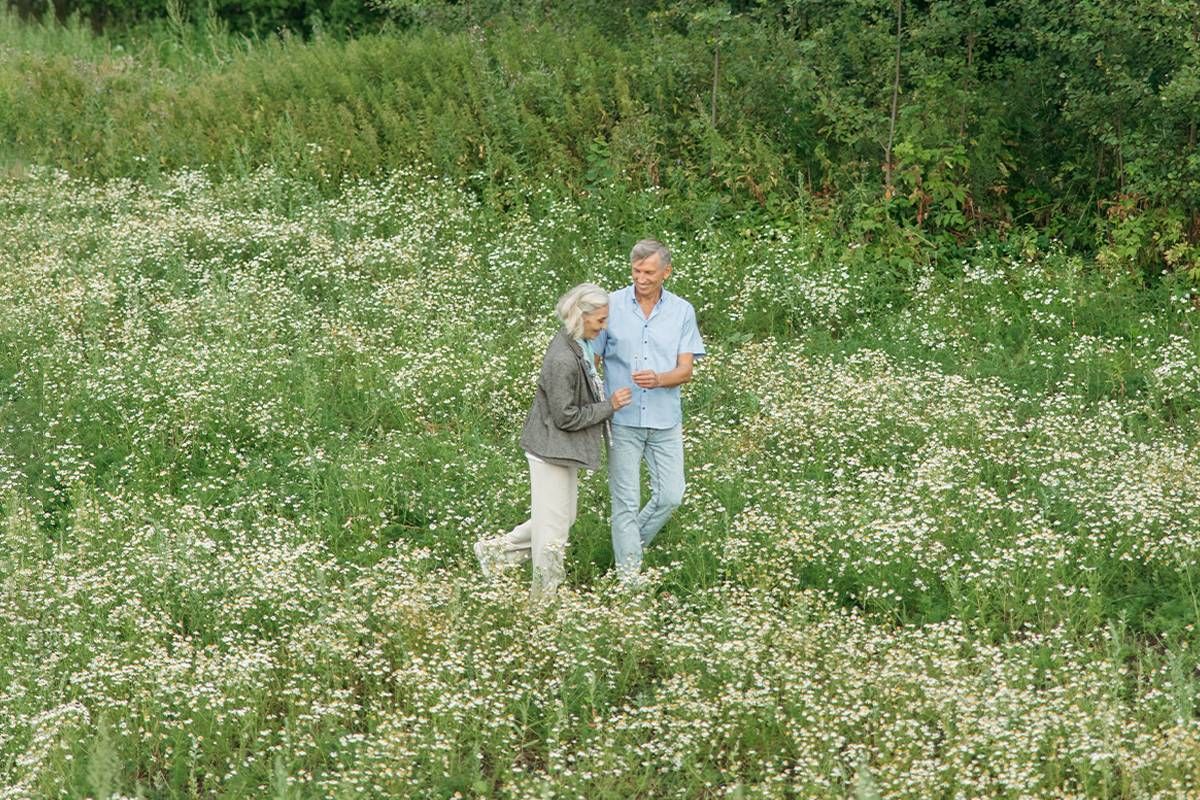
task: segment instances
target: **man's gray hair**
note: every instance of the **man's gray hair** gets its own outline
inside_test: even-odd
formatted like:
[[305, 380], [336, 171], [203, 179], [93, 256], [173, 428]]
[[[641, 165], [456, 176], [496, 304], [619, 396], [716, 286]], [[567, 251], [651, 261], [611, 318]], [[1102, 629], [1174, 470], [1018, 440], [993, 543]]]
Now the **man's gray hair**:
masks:
[[668, 248], [659, 241], [652, 239], [644, 239], [637, 242], [632, 249], [630, 255], [630, 263], [635, 264], [657, 254], [660, 258], [660, 265], [664, 268], [671, 265], [671, 254]]
[[591, 283], [582, 283], [567, 291], [556, 303], [556, 313], [567, 331], [575, 339], [581, 338], [584, 332], [584, 316], [609, 305], [609, 294], [599, 286]]

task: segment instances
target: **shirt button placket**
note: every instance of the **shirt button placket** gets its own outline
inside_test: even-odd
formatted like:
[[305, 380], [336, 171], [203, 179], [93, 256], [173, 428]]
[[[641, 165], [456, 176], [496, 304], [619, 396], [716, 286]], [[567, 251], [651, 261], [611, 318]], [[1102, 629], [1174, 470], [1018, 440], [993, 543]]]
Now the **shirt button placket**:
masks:
[[[642, 365], [649, 365], [650, 347], [650, 319], [642, 321]], [[642, 426], [646, 425], [646, 399], [649, 394], [650, 389], [642, 389]], [[643, 366], [643, 368], [648, 368], [648, 366]]]
[[[641, 360], [643, 368], [647, 368], [648, 360], [648, 319], [643, 322], [643, 344]], [[642, 388], [642, 395], [641, 416], [642, 427], [646, 424], [645, 416], [646, 412], [646, 405], [645, 405], [648, 389]]]

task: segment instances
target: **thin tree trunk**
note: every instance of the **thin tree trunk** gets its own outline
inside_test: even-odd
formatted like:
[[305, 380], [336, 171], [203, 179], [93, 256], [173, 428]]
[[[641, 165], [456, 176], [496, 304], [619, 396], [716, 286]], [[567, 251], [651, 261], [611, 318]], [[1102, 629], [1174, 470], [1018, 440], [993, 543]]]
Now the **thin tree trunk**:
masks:
[[889, 132], [885, 153], [885, 199], [890, 199], [894, 193], [893, 175], [894, 171], [892, 152], [898, 109], [898, 100], [901, 70], [901, 45], [903, 0], [896, 0], [896, 43]]
[[967, 110], [966, 103], [971, 87], [971, 72], [973, 65], [974, 46], [976, 37], [976, 33], [972, 31], [966, 36], [966, 69], [963, 78], [962, 86], [963, 92], [963, 106], [961, 110], [959, 138], [964, 140], [967, 121]]
[[1122, 149], [1123, 143], [1122, 121], [1118, 116], [1115, 122], [1116, 142], [1116, 162], [1119, 190], [1123, 195], [1125, 191], [1125, 174]]
[[719, 73], [720, 69], [719, 44], [714, 47], [714, 57], [713, 78], [711, 94], [711, 125], [716, 128], [718, 119], [717, 110], [717, 104]]
[[[1190, 243], [1195, 243], [1200, 233], [1200, 216], [1194, 206], [1189, 206], [1188, 210], [1188, 214], [1190, 222], [1187, 240]], [[1188, 138], [1188, 150], [1194, 150], [1196, 146], [1197, 134], [1197, 125], [1195, 119], [1189, 123]]]

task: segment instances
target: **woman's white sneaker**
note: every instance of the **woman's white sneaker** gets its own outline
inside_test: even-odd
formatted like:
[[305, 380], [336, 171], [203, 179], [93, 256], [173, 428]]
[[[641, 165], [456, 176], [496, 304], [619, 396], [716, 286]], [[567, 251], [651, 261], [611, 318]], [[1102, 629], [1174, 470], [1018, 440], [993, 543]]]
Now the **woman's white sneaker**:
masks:
[[483, 575], [490, 579], [496, 576], [503, 566], [503, 560], [496, 546], [488, 540], [480, 539], [473, 546], [473, 551]]

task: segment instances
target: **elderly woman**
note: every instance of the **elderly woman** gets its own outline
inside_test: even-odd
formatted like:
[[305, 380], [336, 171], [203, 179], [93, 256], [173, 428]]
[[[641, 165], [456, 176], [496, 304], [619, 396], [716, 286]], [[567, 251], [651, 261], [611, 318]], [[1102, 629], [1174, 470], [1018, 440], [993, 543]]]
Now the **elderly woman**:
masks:
[[533, 559], [533, 593], [536, 599], [552, 596], [565, 577], [564, 559], [569, 530], [576, 517], [578, 469], [599, 469], [601, 442], [613, 413], [632, 402], [631, 388], [619, 388], [606, 401], [602, 382], [597, 375], [591, 341], [606, 327], [608, 316], [608, 294], [596, 284], [584, 283], [570, 289], [557, 303], [556, 312], [563, 325], [550, 343], [544, 357], [534, 398], [520, 440], [529, 464], [531, 492], [531, 517], [503, 536], [478, 541], [473, 549], [485, 574], [490, 576], [500, 567]]

